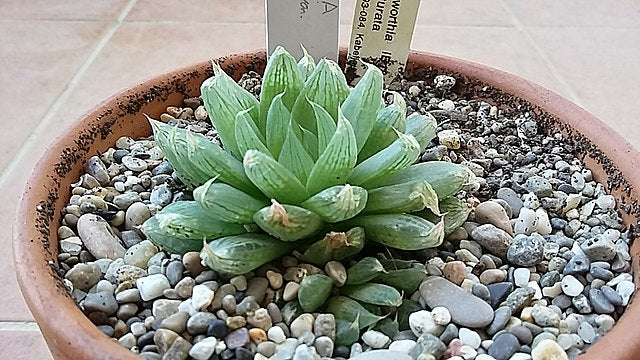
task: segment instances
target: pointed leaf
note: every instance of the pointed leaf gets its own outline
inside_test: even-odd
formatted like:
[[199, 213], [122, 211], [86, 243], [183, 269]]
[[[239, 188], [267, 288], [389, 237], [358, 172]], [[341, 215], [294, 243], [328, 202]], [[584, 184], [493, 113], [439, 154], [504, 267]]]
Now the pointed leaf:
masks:
[[420, 154], [420, 150], [419, 145], [413, 136], [397, 133], [398, 139], [381, 151], [365, 160], [356, 166], [348, 182], [358, 185], [362, 185], [374, 181], [387, 175], [401, 170], [413, 164], [418, 158]]
[[375, 121], [371, 132], [364, 146], [358, 156], [358, 161], [360, 162], [378, 152], [394, 142], [397, 138], [396, 131], [405, 132], [406, 103], [400, 94], [394, 92], [390, 92], [394, 95], [393, 103], [385, 107], [377, 113], [376, 121]]
[[285, 167], [270, 156], [262, 152], [255, 150], [249, 150], [245, 154], [243, 163], [246, 175], [256, 187], [262, 191], [268, 197], [285, 203], [298, 204], [309, 198], [309, 195], [306, 189], [298, 179]]
[[263, 134], [266, 134], [267, 113], [272, 103], [273, 98], [277, 95], [283, 93], [282, 101], [285, 107], [290, 110], [293, 106], [304, 84], [304, 78], [301, 74], [297, 64], [295, 58], [279, 45], [270, 56], [266, 66], [263, 78], [260, 95], [260, 115], [258, 123], [258, 127]]
[[318, 214], [325, 221], [332, 223], [346, 220], [355, 216], [363, 210], [367, 203], [367, 190], [359, 187], [346, 184], [333, 186], [319, 192], [301, 204], [301, 206]]
[[248, 224], [253, 223], [253, 214], [268, 204], [266, 200], [259, 200], [229, 185], [221, 183], [215, 183], [216, 179], [213, 178], [193, 191], [193, 197], [203, 210], [213, 217], [228, 222], [233, 223]]
[[366, 257], [352, 266], [347, 270], [347, 285], [353, 285], [362, 284], [367, 282], [375, 278], [381, 273], [387, 272], [386, 271], [383, 266], [377, 258], [371, 257]]
[[411, 268], [395, 270], [390, 270], [386, 273], [381, 274], [374, 280], [395, 287], [398, 291], [402, 291], [406, 294], [412, 294], [417, 290], [419, 286], [427, 276], [427, 272], [423, 269], [412, 267]]
[[316, 162], [307, 181], [307, 188], [310, 194], [314, 194], [328, 187], [339, 184], [344, 184], [351, 173], [356, 162], [357, 154], [357, 150], [355, 136], [351, 124], [341, 115], [340, 115], [335, 133], [328, 145]]
[[[189, 180], [188, 184], [194, 187], [202, 184], [213, 177], [218, 177], [218, 180], [231, 185], [251, 195], [261, 194], [245, 174], [243, 164], [213, 142], [199, 134], [190, 134], [187, 130], [179, 128], [156, 121], [151, 120], [157, 146], [163, 151], [172, 165], [180, 175], [186, 174]], [[195, 144], [196, 152], [192, 155], [185, 151], [176, 151], [186, 149], [188, 141]]]
[[304, 277], [300, 284], [298, 292], [298, 299], [302, 309], [306, 312], [313, 312], [323, 305], [331, 293], [331, 290], [333, 286], [333, 280], [328, 276], [320, 274], [308, 275]]
[[311, 131], [315, 131], [315, 122], [314, 113], [310, 104], [307, 100], [316, 103], [325, 109], [332, 117], [336, 122], [338, 118], [338, 109], [349, 93], [349, 88], [343, 73], [337, 63], [330, 60], [323, 59], [318, 62], [313, 72], [305, 84], [292, 109], [292, 116], [294, 120], [303, 127]]
[[420, 145], [421, 150], [425, 149], [431, 140], [436, 136], [437, 126], [436, 119], [430, 114], [423, 115], [418, 113], [414, 113], [407, 118], [406, 121], [405, 133], [413, 135]]
[[214, 76], [204, 81], [201, 87], [201, 93], [205, 108], [227, 151], [231, 151], [238, 159], [243, 157], [237, 153], [237, 148], [235, 140], [235, 120], [237, 113], [244, 110], [251, 109], [250, 115], [253, 120], [257, 121], [259, 114], [259, 104], [257, 100], [254, 96], [239, 85], [221, 69], [217, 63], [212, 63]]
[[254, 214], [253, 218], [255, 223], [263, 230], [273, 236], [283, 241], [288, 242], [294, 241], [308, 237], [316, 233], [323, 226], [323, 222], [318, 215], [310, 211], [300, 207], [286, 204], [282, 205], [276, 201], [272, 199], [272, 205], [263, 208]]
[[149, 240], [156, 245], [173, 254], [179, 254], [181, 255], [187, 252], [195, 251], [199, 251], [203, 248], [202, 239], [180, 239], [168, 234], [161, 229], [159, 225], [156, 217], [152, 217], [143, 223], [140, 229]]
[[[449, 234], [462, 225], [466, 221], [471, 210], [464, 201], [452, 196], [439, 202], [439, 210], [444, 214], [443, 218], [445, 235]], [[424, 218], [432, 222], [436, 222], [439, 221], [441, 216], [430, 210], [425, 210], [414, 214]]]
[[330, 232], [325, 235], [323, 239], [312, 244], [303, 254], [302, 259], [307, 262], [318, 265], [324, 265], [332, 260], [339, 261], [345, 259], [358, 253], [364, 248], [365, 242], [365, 237], [364, 230], [359, 227], [355, 227], [346, 232]]
[[313, 109], [316, 122], [316, 132], [318, 140], [318, 153], [321, 154], [323, 153], [334, 134], [336, 130], [336, 124], [329, 113], [323, 108], [319, 104], [311, 103]]
[[317, 136], [310, 131], [297, 125], [291, 125], [296, 126], [299, 131], [299, 136], [303, 145], [307, 152], [314, 160], [318, 158], [318, 151], [317, 153], [318, 143]]
[[327, 302], [326, 307], [326, 311], [334, 314], [336, 318], [352, 322], [357, 320], [359, 328], [362, 329], [375, 324], [375, 323], [384, 318], [384, 316], [378, 316], [373, 314], [366, 309], [358, 302], [347, 297], [341, 296], [330, 297]]
[[402, 301], [402, 295], [394, 288], [387, 285], [371, 283], [364, 283], [366, 284], [352, 285], [341, 288], [340, 293], [356, 300], [370, 304], [385, 306], [392, 306], [396, 307], [401, 305]]
[[336, 345], [350, 347], [353, 343], [357, 342], [360, 337], [359, 330], [359, 315], [358, 313], [353, 321], [349, 321], [341, 319], [336, 319], [336, 335], [335, 337]]
[[364, 187], [368, 189], [414, 181], [428, 181], [440, 199], [444, 199], [459, 192], [468, 180], [469, 176], [469, 170], [465, 166], [449, 162], [439, 161], [430, 161], [412, 165], [398, 172], [384, 176], [376, 180], [367, 182]]
[[384, 214], [412, 212], [419, 211], [427, 208], [433, 211], [434, 213], [439, 214], [438, 205], [438, 196], [427, 181], [415, 181], [373, 189], [369, 191], [369, 196], [366, 207], [363, 211], [364, 214]]
[[359, 151], [362, 149], [370, 134], [376, 119], [376, 115], [382, 103], [382, 96], [383, 76], [381, 71], [374, 65], [367, 64], [368, 68], [365, 74], [348, 96], [341, 106], [341, 109], [344, 115], [351, 123], [354, 129]]
[[249, 233], [241, 235], [224, 237], [211, 242], [202, 249], [200, 256], [204, 264], [216, 271], [226, 275], [236, 275], [245, 274], [263, 265], [292, 251], [299, 244], [291, 243], [286, 243], [265, 234]]
[[421, 250], [439, 246], [442, 242], [444, 238], [444, 221], [434, 224], [427, 220], [414, 215], [402, 214], [385, 214], [383, 215], [360, 215], [343, 223], [344, 227], [359, 226], [364, 228], [367, 239], [376, 242], [395, 248], [403, 250]]
[[315, 68], [315, 62], [312, 56], [309, 54], [304, 46], [300, 46], [302, 47], [303, 54], [302, 58], [298, 61], [298, 68], [300, 71], [303, 81], [309, 78], [313, 72]]
[[[307, 180], [312, 168], [313, 168], [314, 162], [310, 155], [309, 155], [291, 127], [289, 127], [288, 133], [278, 160], [279, 164], [280, 163], [290, 170], [302, 183], [306, 183]], [[297, 124], [292, 124], [293, 126], [297, 126]]]
[[289, 127], [290, 129], [291, 117], [290, 111], [285, 106], [282, 100], [283, 94], [279, 94], [274, 97], [267, 114], [266, 143], [272, 155], [276, 158], [280, 155], [281, 149], [286, 137]]
[[241, 234], [246, 232], [245, 228], [241, 225], [237, 224], [233, 224], [216, 219], [207, 214], [195, 201], [180, 201], [168, 205], [155, 215], [159, 226], [163, 232], [174, 237], [182, 239], [212, 239], [224, 236]]
[[235, 133], [238, 150], [242, 155], [251, 149], [258, 150], [267, 154], [271, 154], [265, 145], [265, 141], [257, 126], [250, 117], [248, 113], [251, 110], [245, 110], [237, 113], [235, 124]]

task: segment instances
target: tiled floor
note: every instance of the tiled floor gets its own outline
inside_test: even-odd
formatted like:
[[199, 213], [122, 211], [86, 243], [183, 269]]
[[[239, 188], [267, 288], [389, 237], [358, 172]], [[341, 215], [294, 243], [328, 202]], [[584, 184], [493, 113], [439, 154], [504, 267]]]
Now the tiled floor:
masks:
[[[0, 4], [2, 41], [0, 45], [0, 104], [4, 117], [0, 124], [1, 141], [0, 152], [0, 214], [5, 221], [0, 228], [0, 240], [4, 250], [0, 254], [0, 291], [3, 295], [3, 305], [0, 309], [0, 359], [45, 359], [49, 357], [44, 343], [21, 297], [14, 278], [11, 255], [11, 231], [14, 208], [26, 177], [47, 144], [64, 130], [65, 126], [102, 99], [149, 76], [200, 60], [225, 54], [264, 46], [263, 0], [101, 0], [83, 1], [61, 0], [1, 0]], [[581, 105], [609, 124], [640, 149], [640, 131], [636, 119], [640, 118], [639, 95], [640, 69], [637, 65], [640, 54], [640, 3], [634, 0], [539, 0], [534, 2], [526, 0], [447, 1], [423, 0], [412, 48], [456, 56], [501, 68], [553, 89]], [[347, 43], [354, 0], [343, 0], [341, 22], [341, 44]]]

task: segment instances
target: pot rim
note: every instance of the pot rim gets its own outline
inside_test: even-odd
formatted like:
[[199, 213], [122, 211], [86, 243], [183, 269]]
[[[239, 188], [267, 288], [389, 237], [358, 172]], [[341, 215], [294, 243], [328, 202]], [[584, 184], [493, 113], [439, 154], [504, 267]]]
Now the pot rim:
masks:
[[[33, 169], [25, 187], [16, 211], [13, 232], [13, 252], [16, 275], [23, 295], [33, 316], [45, 333], [55, 333], [55, 339], [45, 337], [50, 348], [62, 346], [79, 346], [76, 352], [86, 359], [96, 359], [97, 353], [105, 359], [138, 359], [134, 355], [106, 336], [86, 317], [70, 298], [59, 294], [61, 284], [48, 267], [33, 265], [46, 260], [46, 251], [58, 252], [57, 243], [49, 250], [43, 249], [41, 241], [34, 240], [41, 231], [32, 216], [41, 199], [33, 195], [33, 190], [46, 186], [41, 174], [48, 174], [51, 168], [57, 161], [64, 147], [73, 142], [73, 138], [97, 111], [131, 95], [153, 82], [168, 79], [177, 74], [208, 66], [209, 60], [153, 77], [123, 90], [103, 101], [76, 120], [48, 146], [46, 151]], [[610, 127], [582, 108], [550, 90], [507, 72], [474, 62], [428, 52], [412, 51], [407, 66], [408, 72], [430, 67], [475, 80], [529, 103], [556, 118], [587, 138], [595, 148], [607, 156], [631, 187], [640, 186], [640, 153]], [[631, 302], [623, 315], [609, 333], [588, 350], [580, 359], [600, 359], [604, 358], [627, 359], [633, 358], [635, 353], [640, 353], [640, 342], [635, 338], [634, 325], [640, 322], [640, 305]], [[225, 57], [230, 62], [249, 57], [264, 56], [264, 49]], [[52, 239], [57, 239], [57, 223], [53, 231], [44, 224]], [[637, 283], [638, 263], [633, 261], [634, 282]], [[640, 256], [640, 250], [634, 247], [631, 252], [633, 258]], [[64, 316], [68, 310], [82, 316]], [[46, 320], [55, 316], [54, 323]], [[639, 198], [632, 188], [634, 198]], [[341, 52], [344, 58], [344, 47]]]

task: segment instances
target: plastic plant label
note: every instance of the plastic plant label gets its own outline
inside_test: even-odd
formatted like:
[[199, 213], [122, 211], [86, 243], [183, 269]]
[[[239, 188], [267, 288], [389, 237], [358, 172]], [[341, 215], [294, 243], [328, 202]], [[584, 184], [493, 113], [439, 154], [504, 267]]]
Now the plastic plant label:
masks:
[[278, 45], [284, 46], [295, 58], [301, 58], [303, 54], [300, 44], [302, 44], [314, 59], [326, 58], [337, 61], [338, 49], [338, 41], [340, 0], [265, 0], [265, 5], [267, 21], [267, 45], [268, 53], [271, 54]]
[[420, 0], [357, 0], [355, 6], [351, 36], [349, 50], [347, 58], [347, 79], [354, 85], [367, 69], [362, 61], [376, 65], [383, 71], [386, 85], [403, 74], [416, 21]]

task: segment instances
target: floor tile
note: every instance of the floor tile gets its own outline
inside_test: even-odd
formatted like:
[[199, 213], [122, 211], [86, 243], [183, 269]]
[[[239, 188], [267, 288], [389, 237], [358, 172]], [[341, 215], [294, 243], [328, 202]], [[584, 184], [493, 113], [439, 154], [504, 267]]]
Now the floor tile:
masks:
[[640, 129], [637, 122], [640, 117], [640, 107], [638, 107], [638, 85], [640, 81], [640, 71], [636, 62], [640, 55], [640, 47], [633, 45], [640, 43], [640, 32], [636, 29], [622, 29], [604, 28], [587, 32], [580, 28], [530, 28], [529, 32], [557, 69], [561, 75], [577, 94], [579, 104], [608, 124], [633, 144], [636, 148], [640, 149]]
[[25, 19], [82, 20], [97, 20], [104, 21], [116, 19], [121, 11], [127, 3], [127, 0], [95, 0], [87, 1], [65, 0], [57, 0], [53, 1], [49, 0], [4, 0], [0, 2], [0, 12], [4, 19], [12, 19], [10, 20]]
[[536, 54], [535, 50], [527, 41], [523, 34], [513, 28], [467, 27], [417, 27], [414, 36], [411, 48], [415, 50], [423, 50], [461, 58], [485, 64], [520, 76], [563, 94], [564, 89], [554, 78], [541, 57]]
[[[222, 24], [194, 23], [187, 26], [178, 23], [166, 24], [136, 23], [124, 23], [81, 79], [56, 117], [61, 124], [67, 124], [86, 112], [102, 100], [126, 88], [150, 77], [204, 60], [221, 56], [265, 47], [265, 30], [262, 24]], [[59, 124], [49, 124], [54, 128]], [[229, 37], [229, 33], [235, 34]]]
[[503, 0], [524, 26], [563, 27], [572, 26], [593, 28], [605, 26], [610, 27], [633, 27], [637, 29], [640, 25], [638, 19], [640, 15], [640, 2], [633, 0], [603, 1], [597, 0], [538, 0], [534, 1], [528, 0]]
[[[13, 259], [13, 236], [12, 232], [15, 219], [15, 210], [27, 179], [33, 166], [38, 158], [35, 146], [32, 152], [33, 155], [23, 159], [23, 165], [17, 167], [7, 179], [1, 184], [3, 190], [0, 194], [0, 217], [3, 219], [0, 224], [0, 246], [5, 250], [0, 253], [0, 293], [3, 294], [3, 303], [0, 309], [0, 321], [33, 321], [33, 318], [24, 301], [17, 283]], [[0, 359], [5, 359], [1, 355]]]
[[5, 120], [0, 122], [0, 133], [13, 135], [3, 137], [0, 148], [0, 171], [4, 168], [27, 137], [62, 91], [97, 43], [106, 27], [106, 23], [100, 22], [52, 21], [18, 21], [14, 22], [0, 22], [0, 33], [3, 34], [0, 44], [0, 62], [4, 68], [0, 75], [0, 102]]
[[37, 331], [4, 331], [0, 331], [0, 359], [23, 360], [43, 360], [52, 359], [51, 355], [41, 334]]
[[[437, 0], [422, 0], [420, 4], [417, 25], [422, 26], [499, 26], [509, 27], [513, 25], [508, 15], [500, 5], [498, 0], [469, 1], [467, 0], [449, 0], [445, 1]], [[342, 0], [341, 4], [341, 23], [351, 25], [354, 14], [354, 9], [356, 0]]]
[[137, 0], [133, 7], [126, 18], [126, 21], [145, 21], [149, 22], [160, 21], [201, 22], [220, 23], [264, 23], [264, 0], [190, 0], [186, 1], [164, 0]]

